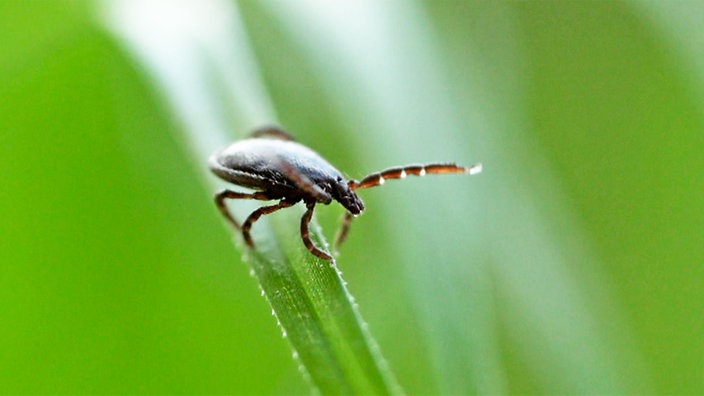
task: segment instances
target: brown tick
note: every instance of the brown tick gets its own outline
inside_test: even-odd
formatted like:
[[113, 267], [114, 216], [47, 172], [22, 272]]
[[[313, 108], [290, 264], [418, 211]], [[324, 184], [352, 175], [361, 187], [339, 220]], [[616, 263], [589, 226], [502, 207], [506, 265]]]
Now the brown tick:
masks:
[[[209, 167], [217, 176], [230, 183], [256, 190], [252, 193], [237, 192], [225, 189], [215, 195], [215, 204], [230, 223], [241, 232], [247, 245], [253, 249], [254, 245], [250, 232], [252, 225], [262, 216], [303, 201], [307, 209], [301, 220], [300, 230], [303, 243], [310, 252], [324, 260], [332, 260], [332, 256], [315, 246], [309, 236], [309, 225], [316, 203], [329, 204], [336, 199], [347, 211], [336, 239], [336, 247], [346, 239], [352, 219], [364, 211], [364, 204], [354, 190], [379, 186], [387, 179], [401, 179], [409, 175], [465, 173], [474, 174], [481, 172], [482, 164], [464, 167], [451, 163], [437, 163], [421, 165], [411, 165], [390, 168], [368, 175], [360, 181], [347, 179], [333, 166], [311, 149], [297, 142], [287, 132], [275, 127], [266, 127], [254, 131], [251, 138], [236, 142], [212, 155], [209, 160]], [[261, 207], [250, 214], [241, 226], [234, 218], [226, 206], [225, 199], [279, 200], [277, 204]]]

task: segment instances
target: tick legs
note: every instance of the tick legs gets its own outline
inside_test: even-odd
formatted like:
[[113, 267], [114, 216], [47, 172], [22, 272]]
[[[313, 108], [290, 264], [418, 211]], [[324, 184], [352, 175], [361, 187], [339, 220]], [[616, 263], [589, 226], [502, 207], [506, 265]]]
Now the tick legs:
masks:
[[[348, 181], [348, 186], [352, 190], [375, 187], [384, 184], [386, 179], [402, 179], [409, 175], [423, 176], [427, 174], [443, 174], [464, 173], [475, 174], [481, 172], [482, 168], [482, 164], [478, 164], [468, 167], [459, 166], [453, 163], [440, 164], [410, 165], [390, 168], [368, 175], [360, 181], [352, 180]], [[336, 249], [346, 240], [354, 215], [347, 212], [343, 220], [335, 241], [335, 247]]]
[[350, 212], [346, 212], [339, 230], [338, 231], [335, 241], [335, 250], [337, 254], [337, 250], [346, 239], [348, 235], [351, 224], [354, 217]]
[[301, 237], [305, 246], [310, 252], [318, 257], [328, 261], [333, 260], [331, 256], [325, 252], [317, 248], [313, 243], [310, 238], [309, 233], [309, 224], [311, 220], [316, 201], [311, 201], [306, 203], [307, 209], [301, 220], [300, 233], [301, 231]]
[[282, 199], [278, 204], [261, 207], [250, 214], [241, 227], [237, 221], [236, 221], [225, 204], [225, 199], [250, 199], [267, 201], [273, 198], [263, 192], [257, 192], [249, 194], [245, 193], [241, 193], [229, 190], [223, 190], [215, 195], [215, 202], [219, 210], [234, 227], [242, 232], [243, 237], [246, 243], [249, 247], [253, 248], [254, 244], [250, 234], [250, 230], [252, 226], [262, 215], [269, 214], [280, 209], [291, 206], [296, 203]]
[[216, 205], [225, 218], [229, 221], [229, 223], [237, 229], [240, 230], [241, 228], [238, 222], [234, 218], [225, 204], [225, 199], [250, 199], [267, 201], [273, 199], [263, 192], [257, 192], [249, 194], [245, 193], [241, 193], [225, 189], [217, 193], [214, 199]]
[[250, 230], [254, 222], [255, 222], [263, 215], [269, 214], [283, 208], [289, 207], [297, 203], [285, 200], [281, 200], [280, 202], [274, 205], [267, 206], [261, 207], [250, 214], [247, 218], [243, 224], [241, 229], [243, 237], [245, 241], [249, 247], [254, 248], [254, 244], [250, 234]]
[[380, 172], [373, 173], [367, 176], [360, 181], [353, 180], [349, 181], [349, 187], [353, 190], [363, 188], [370, 188], [384, 184], [386, 179], [402, 179], [409, 175], [423, 176], [427, 174], [441, 174], [464, 173], [474, 174], [480, 172], [482, 168], [482, 164], [477, 164], [470, 167], [465, 167], [457, 165], [453, 163], [445, 164], [408, 165], [408, 166], [388, 168]]
[[[225, 204], [225, 199], [241, 199], [272, 200], [272, 198], [265, 193], [261, 192], [257, 192], [250, 194], [237, 192], [229, 190], [224, 190], [216, 194], [215, 198], [215, 202], [219, 210], [234, 227], [242, 232], [243, 237], [246, 243], [250, 248], [254, 248], [254, 243], [251, 237], [250, 232], [252, 226], [261, 216], [273, 213], [278, 210], [292, 206], [298, 202], [284, 199], [273, 205], [261, 207], [250, 214], [241, 226], [234, 218]], [[306, 203], [307, 209], [302, 218], [300, 227], [301, 237], [306, 248], [313, 254], [325, 260], [332, 260], [331, 256], [315, 246], [310, 238], [309, 231], [309, 225], [316, 202], [312, 201]]]

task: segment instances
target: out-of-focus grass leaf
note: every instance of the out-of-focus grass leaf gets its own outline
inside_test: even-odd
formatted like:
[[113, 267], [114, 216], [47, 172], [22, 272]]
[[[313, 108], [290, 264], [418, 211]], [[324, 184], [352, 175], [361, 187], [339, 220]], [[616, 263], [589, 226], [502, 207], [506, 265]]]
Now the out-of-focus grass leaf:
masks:
[[279, 335], [255, 286], [227, 255], [228, 237], [213, 232], [221, 224], [204, 189], [199, 189], [198, 170], [188, 164], [173, 137], [175, 125], [136, 66], [93, 21], [94, 3], [68, 2], [5, 2], [0, 5], [1, 54], [0, 157], [2, 187], [0, 191], [0, 306], [0, 393], [276, 393], [305, 390], [290, 359], [276, 359], [289, 348]]

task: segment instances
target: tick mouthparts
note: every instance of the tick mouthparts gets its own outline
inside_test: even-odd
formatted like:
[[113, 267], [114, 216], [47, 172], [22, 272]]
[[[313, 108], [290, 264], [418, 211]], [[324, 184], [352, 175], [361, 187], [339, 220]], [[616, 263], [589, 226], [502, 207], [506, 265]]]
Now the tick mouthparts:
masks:
[[365, 210], [364, 205], [360, 199], [356, 196], [348, 196], [340, 202], [349, 212], [355, 216], [357, 216]]
[[478, 163], [469, 167], [465, 168], [465, 172], [471, 175], [477, 174], [482, 172], [483, 168], [483, 164], [482, 163]]
[[357, 216], [363, 213], [364, 209], [365, 209], [363, 205], [355, 203], [351, 203], [347, 205], [344, 206], [355, 216]]

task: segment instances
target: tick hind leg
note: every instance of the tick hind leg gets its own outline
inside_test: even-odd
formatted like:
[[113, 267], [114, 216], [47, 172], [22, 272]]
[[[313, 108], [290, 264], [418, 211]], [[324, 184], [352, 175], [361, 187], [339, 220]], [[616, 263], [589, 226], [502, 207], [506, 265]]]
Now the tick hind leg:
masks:
[[246, 243], [249, 247], [254, 248], [254, 243], [251, 237], [250, 232], [252, 225], [263, 215], [269, 214], [281, 209], [294, 205], [298, 201], [291, 201], [283, 199], [277, 204], [261, 207], [250, 214], [241, 226], [232, 215], [225, 202], [226, 199], [249, 199], [267, 201], [274, 199], [265, 192], [245, 193], [241, 193], [225, 189], [215, 195], [215, 201], [216, 205], [220, 211], [232, 226], [241, 231], [244, 239]]
[[329, 261], [333, 259], [330, 255], [316, 247], [310, 238], [309, 231], [309, 224], [311, 220], [316, 201], [310, 201], [306, 203], [307, 209], [301, 220], [300, 233], [301, 231], [301, 237], [305, 246], [310, 252], [318, 257]]
[[243, 224], [241, 229], [243, 237], [246, 243], [249, 247], [254, 248], [254, 243], [251, 237], [250, 232], [252, 225], [263, 215], [270, 214], [280, 209], [286, 208], [292, 206], [297, 202], [288, 201], [284, 199], [278, 203], [273, 205], [261, 207], [250, 214], [247, 218]]
[[225, 203], [225, 199], [248, 199], [268, 201], [273, 199], [265, 193], [261, 192], [257, 192], [249, 194], [247, 193], [241, 193], [225, 189], [217, 193], [214, 198], [215, 204], [219, 210], [232, 226], [241, 231], [241, 227], [237, 221], [232, 215]]

